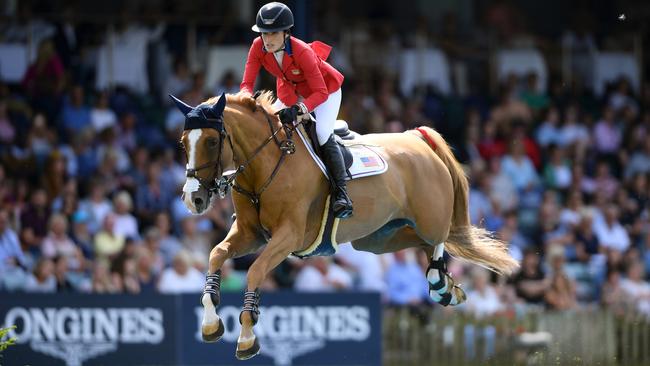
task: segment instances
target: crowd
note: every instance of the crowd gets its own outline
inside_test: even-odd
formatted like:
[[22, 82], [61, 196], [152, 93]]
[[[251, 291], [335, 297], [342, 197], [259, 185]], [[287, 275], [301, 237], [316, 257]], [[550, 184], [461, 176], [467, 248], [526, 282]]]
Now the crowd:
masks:
[[[501, 83], [498, 96], [476, 91], [464, 96], [442, 96], [432, 87], [405, 96], [397, 89], [398, 76], [369, 74], [368, 78], [357, 76], [346, 81], [340, 116], [359, 132], [398, 132], [420, 125], [434, 126], [445, 134], [471, 180], [470, 215], [473, 224], [483, 226], [508, 243], [512, 255], [522, 262], [520, 271], [507, 278], [490, 275], [486, 270], [449, 258], [449, 267], [457, 282], [465, 284], [469, 299], [463, 308], [479, 317], [534, 306], [563, 310], [598, 304], [623, 312], [634, 309], [650, 317], [650, 107], [650, 82], [646, 81], [635, 91], [625, 78], [611, 85], [603, 96], [596, 96], [578, 81], [568, 86], [552, 78], [547, 92], [539, 92], [537, 75], [511, 76]], [[42, 39], [35, 61], [28, 67], [21, 84], [0, 83], [0, 292], [172, 293], [201, 292], [210, 249], [224, 237], [230, 226], [233, 209], [229, 199], [219, 201], [203, 216], [192, 216], [179, 198], [184, 179], [184, 155], [178, 141], [185, 118], [161, 96], [172, 92], [194, 106], [219, 91], [238, 92], [238, 82], [230, 72], [218, 85], [205, 85], [205, 77], [178, 58], [160, 91], [145, 94], [121, 87], [97, 91], [88, 78], [88, 67], [67, 56], [55, 37]], [[353, 250], [349, 244], [342, 244], [336, 256], [306, 259], [289, 258], [265, 281], [263, 291], [289, 287], [299, 291], [380, 291], [385, 303], [416, 306], [430, 303], [424, 273], [429, 262], [422, 251], [410, 250], [378, 256]], [[242, 291], [245, 286], [245, 271], [255, 258], [251, 255], [224, 263], [222, 291]], [[453, 116], [460, 116], [460, 123], [450, 125]]]

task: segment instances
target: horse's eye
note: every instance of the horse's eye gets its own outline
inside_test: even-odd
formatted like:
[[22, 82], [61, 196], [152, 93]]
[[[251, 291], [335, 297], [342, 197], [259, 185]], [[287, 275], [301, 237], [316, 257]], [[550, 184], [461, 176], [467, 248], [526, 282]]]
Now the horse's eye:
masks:
[[207, 146], [212, 149], [213, 149], [217, 148], [219, 144], [219, 140], [215, 138], [211, 138], [207, 140]]

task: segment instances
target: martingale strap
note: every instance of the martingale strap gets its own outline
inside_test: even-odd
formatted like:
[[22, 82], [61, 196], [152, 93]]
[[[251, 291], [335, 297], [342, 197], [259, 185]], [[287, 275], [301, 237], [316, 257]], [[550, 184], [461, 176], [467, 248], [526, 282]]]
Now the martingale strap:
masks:
[[253, 291], [246, 291], [244, 294], [244, 305], [241, 313], [239, 319], [240, 324], [242, 324], [242, 314], [247, 311], [251, 312], [251, 316], [253, 320], [253, 325], [257, 324], [259, 313], [260, 292], [258, 288]]

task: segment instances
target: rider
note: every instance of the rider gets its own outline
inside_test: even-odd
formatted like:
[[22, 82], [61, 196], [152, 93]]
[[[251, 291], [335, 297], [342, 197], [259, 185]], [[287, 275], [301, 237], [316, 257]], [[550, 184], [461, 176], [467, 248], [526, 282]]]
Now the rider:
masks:
[[286, 5], [278, 2], [272, 2], [261, 7], [257, 14], [256, 24], [251, 27], [253, 31], [261, 33], [261, 37], [255, 39], [249, 51], [244, 74], [240, 89], [251, 94], [261, 65], [276, 78], [276, 84], [278, 100], [274, 106], [280, 109], [278, 113], [281, 123], [292, 123], [300, 115], [314, 111], [316, 120], [316, 132], [323, 157], [334, 183], [335, 188], [334, 212], [337, 217], [344, 218], [351, 216], [353, 208], [347, 193], [345, 180], [346, 172], [344, 161], [333, 134], [334, 124], [339, 112], [341, 97], [342, 74], [325, 61], [331, 49], [328, 45], [317, 41], [309, 45], [289, 33], [294, 24], [293, 14]]

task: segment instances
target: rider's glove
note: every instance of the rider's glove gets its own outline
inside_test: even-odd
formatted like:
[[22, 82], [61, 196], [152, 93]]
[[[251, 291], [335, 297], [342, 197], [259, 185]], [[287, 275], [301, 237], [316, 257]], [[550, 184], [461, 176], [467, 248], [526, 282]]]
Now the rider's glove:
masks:
[[275, 113], [279, 116], [280, 121], [284, 124], [291, 124], [296, 121], [298, 116], [302, 115], [307, 112], [306, 109], [302, 103], [297, 104], [287, 108], [282, 109]]

